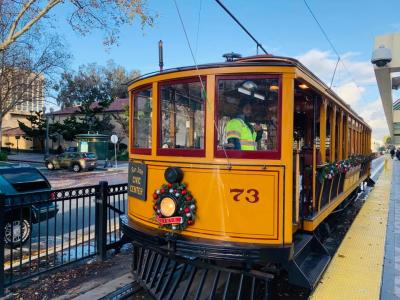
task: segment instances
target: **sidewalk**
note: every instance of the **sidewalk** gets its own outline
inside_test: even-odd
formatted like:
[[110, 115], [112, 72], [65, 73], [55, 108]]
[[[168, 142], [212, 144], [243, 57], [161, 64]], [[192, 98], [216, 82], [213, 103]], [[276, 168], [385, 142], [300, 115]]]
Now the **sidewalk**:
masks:
[[400, 161], [396, 160], [393, 160], [392, 187], [391, 185], [390, 203], [388, 218], [388, 223], [386, 236], [386, 240], [383, 275], [382, 278], [381, 299], [384, 300], [400, 299]]
[[[90, 300], [99, 299], [108, 295], [126, 285], [133, 282], [133, 277], [131, 273], [132, 247], [128, 244], [121, 249], [121, 253], [113, 255], [103, 262], [95, 260], [95, 258], [87, 260], [82, 263], [75, 263], [53, 272], [40, 276], [11, 289], [7, 299], [27, 299], [31, 300], [50, 299], [64, 300], [69, 299]], [[138, 299], [148, 299], [146, 292], [142, 291], [138, 293]]]
[[[387, 231], [389, 207], [393, 199], [390, 193], [391, 187], [396, 185], [396, 181], [392, 183], [392, 178], [399, 175], [396, 170], [399, 170], [399, 161], [393, 161], [389, 160], [383, 170], [375, 186], [372, 190], [351, 226], [318, 285], [311, 298], [316, 300], [323, 299], [370, 299], [379, 300], [381, 292], [381, 287], [384, 282], [382, 275], [384, 267], [384, 263], [386, 236], [392, 234]], [[386, 299], [394, 299], [392, 293], [392, 297]]]
[[[12, 154], [8, 155], [8, 161], [17, 162], [32, 163], [39, 164], [43, 164], [44, 160], [44, 154], [36, 153], [19, 153], [17, 154]], [[118, 167], [116, 169], [115, 165], [115, 161], [113, 160], [109, 162], [111, 162], [113, 166], [111, 167], [104, 167], [105, 163], [105, 160], [97, 160], [97, 169], [100, 170], [124, 170], [128, 168], [129, 163], [126, 161], [117, 161], [117, 163]]]

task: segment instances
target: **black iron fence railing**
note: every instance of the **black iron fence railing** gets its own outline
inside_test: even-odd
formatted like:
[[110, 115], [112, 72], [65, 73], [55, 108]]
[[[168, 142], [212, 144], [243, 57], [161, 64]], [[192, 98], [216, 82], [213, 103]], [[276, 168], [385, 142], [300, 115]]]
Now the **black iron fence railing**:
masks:
[[125, 241], [119, 228], [119, 216], [127, 211], [127, 184], [110, 185], [106, 182], [100, 182], [98, 185], [13, 195], [0, 194], [0, 238], [4, 239], [4, 243], [0, 243], [0, 262], [4, 267], [0, 271], [0, 296], [4, 296], [4, 288], [16, 283], [68, 264], [97, 255], [102, 259], [106, 259], [106, 251], [111, 248], [119, 249]]

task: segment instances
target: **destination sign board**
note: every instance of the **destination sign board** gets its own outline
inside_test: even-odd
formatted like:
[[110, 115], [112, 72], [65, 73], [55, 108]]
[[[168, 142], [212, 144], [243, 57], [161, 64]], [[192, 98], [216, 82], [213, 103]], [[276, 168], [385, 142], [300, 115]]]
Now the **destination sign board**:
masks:
[[146, 199], [147, 174], [147, 167], [144, 163], [135, 161], [129, 161], [128, 184], [128, 195], [145, 201]]

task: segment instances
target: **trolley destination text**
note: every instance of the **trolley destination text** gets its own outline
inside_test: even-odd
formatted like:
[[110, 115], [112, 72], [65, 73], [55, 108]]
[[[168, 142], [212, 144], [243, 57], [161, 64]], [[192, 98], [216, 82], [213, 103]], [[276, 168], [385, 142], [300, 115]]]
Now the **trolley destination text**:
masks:
[[130, 161], [129, 164], [129, 173], [128, 177], [129, 183], [129, 187], [128, 192], [130, 197], [131, 196], [142, 200], [146, 200], [146, 194], [147, 174], [147, 170], [146, 165], [140, 162], [136, 162]]

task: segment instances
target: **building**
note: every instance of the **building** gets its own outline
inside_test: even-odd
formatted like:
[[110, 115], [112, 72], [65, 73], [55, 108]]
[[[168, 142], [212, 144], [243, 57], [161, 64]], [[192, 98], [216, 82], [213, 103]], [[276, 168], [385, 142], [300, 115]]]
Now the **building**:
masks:
[[392, 142], [395, 146], [400, 146], [400, 103], [398, 99], [395, 103], [393, 100], [393, 89], [400, 89], [400, 77], [396, 73], [400, 72], [400, 33], [386, 34], [388, 35], [376, 36], [375, 41], [372, 62], [374, 65], [374, 70], [386, 118]]
[[[113, 116], [122, 115], [125, 113], [125, 107], [128, 106], [129, 102], [128, 98], [120, 98], [115, 100], [111, 103], [109, 107], [104, 110], [99, 117], [100, 118], [105, 114], [111, 114], [111, 124], [114, 126], [113, 133], [117, 135], [121, 143], [127, 144], [127, 135], [124, 131], [119, 123], [115, 119]], [[71, 107], [68, 107], [58, 111], [53, 112], [53, 113], [48, 115], [50, 124], [58, 122], [63, 123], [65, 119], [75, 114], [78, 119], [83, 117], [83, 115], [79, 113], [79, 106], [75, 106]], [[78, 142], [74, 141], [65, 141], [61, 136], [57, 136], [57, 142], [50, 142], [49, 147], [53, 149], [57, 149], [60, 145], [64, 149], [70, 146], [76, 146]]]
[[[2, 147], [24, 150], [34, 150], [34, 145], [32, 141], [25, 138], [24, 131], [20, 130], [18, 121], [27, 122], [26, 117], [35, 112], [42, 111], [44, 106], [44, 76], [33, 73], [29, 73], [22, 71], [12, 72], [12, 77], [13, 79], [8, 86], [12, 86], [14, 87], [7, 90], [6, 86], [0, 87], [1, 97], [0, 101], [13, 104], [13, 109], [6, 113], [2, 120], [1, 130], [2, 138]], [[10, 95], [6, 98], [5, 94]]]

